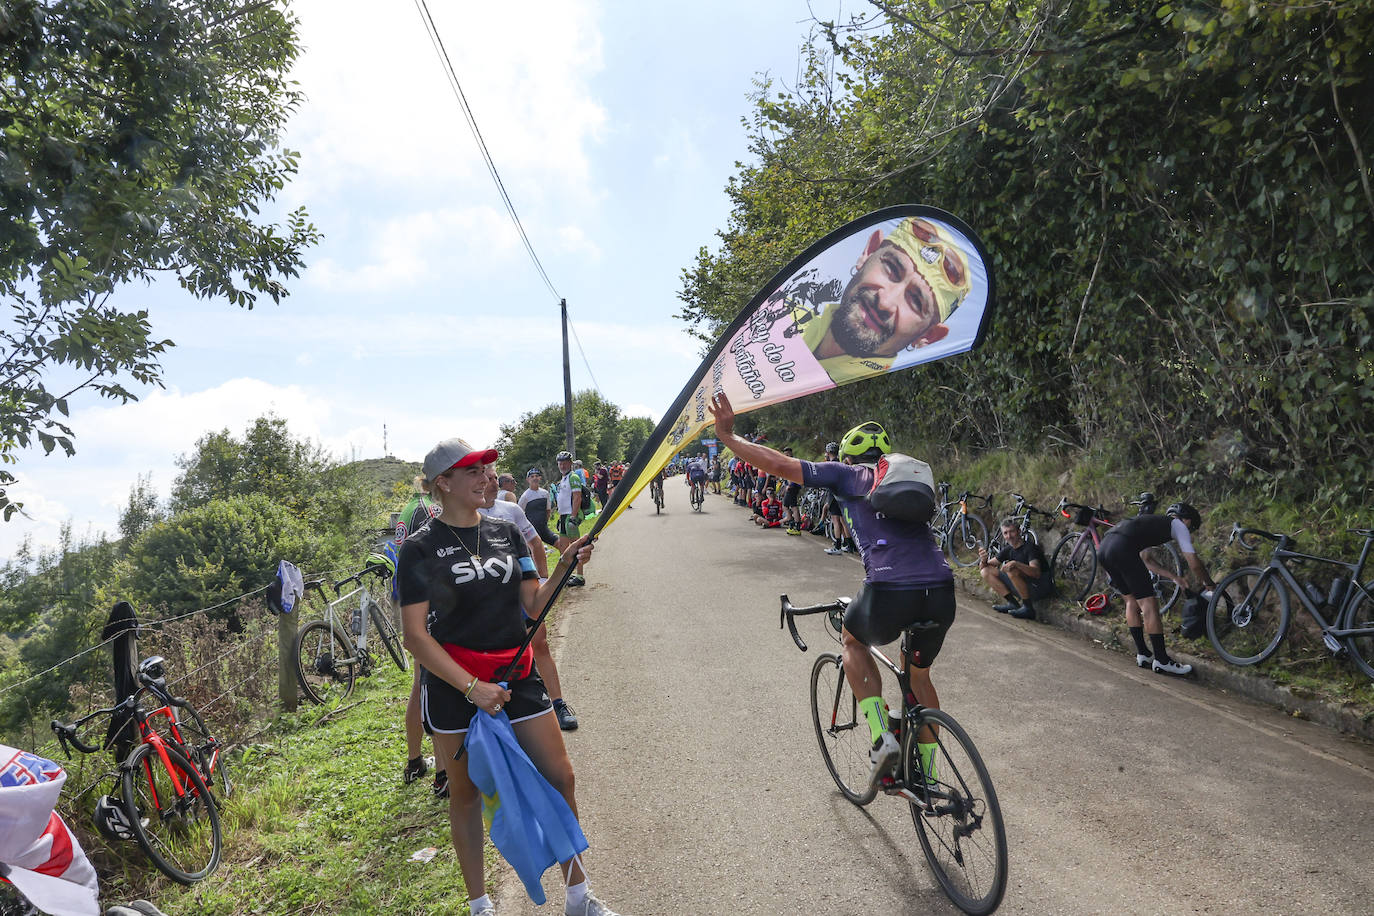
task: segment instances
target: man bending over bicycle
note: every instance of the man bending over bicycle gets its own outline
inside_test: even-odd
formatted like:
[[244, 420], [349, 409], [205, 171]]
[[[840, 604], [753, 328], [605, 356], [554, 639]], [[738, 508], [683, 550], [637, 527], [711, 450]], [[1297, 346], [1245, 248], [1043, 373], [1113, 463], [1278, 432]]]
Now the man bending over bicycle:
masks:
[[1122, 592], [1125, 598], [1128, 628], [1137, 650], [1136, 663], [1157, 673], [1183, 677], [1192, 673], [1192, 666], [1172, 659], [1165, 647], [1162, 621], [1151, 573], [1172, 579], [1182, 588], [1187, 589], [1186, 579], [1150, 561], [1148, 556], [1150, 548], [1175, 540], [1189, 567], [1204, 588], [1212, 588], [1214, 582], [1196, 553], [1191, 537], [1201, 526], [1202, 519], [1197, 509], [1184, 501], [1169, 506], [1164, 516], [1145, 514], [1126, 519], [1108, 530], [1098, 549], [1099, 559], [1113, 586]]
[[[861, 589], [846, 611], [842, 637], [845, 676], [869, 724], [872, 740], [870, 782], [876, 782], [898, 762], [900, 747], [890, 728], [878, 668], [867, 647], [890, 643], [915, 622], [931, 622], [939, 626], [921, 631], [912, 641], [913, 665], [908, 672], [913, 692], [924, 707], [939, 708], [939, 699], [929, 671], [956, 613], [953, 575], [927, 524], [902, 521], [881, 516], [865, 500], [874, 483], [874, 462], [892, 450], [887, 434], [879, 424], [869, 421], [849, 431], [839, 445], [840, 462], [803, 461], [734, 435], [734, 412], [723, 391], [713, 397], [710, 407], [719, 441], [762, 471], [812, 487], [832, 490], [857, 542], [866, 573]], [[925, 766], [930, 769], [937, 745], [922, 733], [917, 742]]]

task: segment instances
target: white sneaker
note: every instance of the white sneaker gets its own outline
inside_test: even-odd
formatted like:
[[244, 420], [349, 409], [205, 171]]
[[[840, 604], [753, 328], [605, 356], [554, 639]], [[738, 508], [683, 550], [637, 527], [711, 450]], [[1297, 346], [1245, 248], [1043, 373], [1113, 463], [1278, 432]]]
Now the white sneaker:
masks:
[[575, 908], [565, 902], [565, 916], [618, 916], [611, 909], [589, 892], [586, 896], [582, 906]]
[[1156, 658], [1152, 663], [1153, 672], [1182, 677], [1191, 674], [1193, 670], [1193, 666], [1172, 660], [1167, 663], [1162, 663]]
[[1148, 654], [1143, 654], [1137, 653], [1135, 657], [1136, 663], [1138, 667], [1148, 669], [1152, 667], [1153, 660], [1153, 656]]
[[900, 756], [900, 745], [890, 731], [884, 731], [880, 737], [874, 743], [869, 753], [871, 765], [869, 780], [871, 785], [876, 785], [883, 775], [887, 775], [894, 767]]

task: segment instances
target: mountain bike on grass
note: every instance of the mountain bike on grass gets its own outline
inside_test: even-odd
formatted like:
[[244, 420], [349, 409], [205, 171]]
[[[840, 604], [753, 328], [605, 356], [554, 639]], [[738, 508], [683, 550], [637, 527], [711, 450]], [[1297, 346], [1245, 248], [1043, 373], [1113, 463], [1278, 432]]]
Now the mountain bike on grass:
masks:
[[[1235, 526], [1228, 544], [1238, 540], [1246, 550], [1256, 550], [1256, 537], [1276, 542], [1266, 567], [1243, 567], [1227, 575], [1213, 591], [1206, 618], [1208, 637], [1220, 655], [1231, 664], [1254, 665], [1273, 656], [1291, 626], [1293, 595], [1319, 625], [1325, 646], [1336, 656], [1348, 656], [1364, 674], [1374, 679], [1374, 583], [1360, 581], [1374, 541], [1374, 529], [1348, 529], [1365, 540], [1355, 563], [1293, 551], [1291, 536]], [[1289, 562], [1312, 562], [1336, 567], [1345, 573], [1334, 579], [1326, 595], [1313, 583], [1300, 584], [1290, 568]]]
[[[316, 590], [325, 601], [325, 618], [308, 622], [300, 628], [296, 636], [293, 657], [298, 682], [307, 698], [318, 705], [341, 701], [351, 693], [356, 677], [370, 674], [374, 663], [367, 644], [367, 624], [370, 620], [388, 654], [399, 669], [407, 670], [407, 659], [393, 620], [368, 590], [362, 579], [372, 574], [385, 583], [391, 574], [383, 564], [371, 564], [359, 572], [334, 584], [335, 600], [327, 600], [322, 582], [318, 580], [305, 583], [306, 591]], [[380, 590], [380, 599], [390, 605], [389, 586]], [[349, 614], [349, 625], [346, 629], [341, 621], [345, 612]], [[351, 584], [358, 586], [344, 593], [343, 588]]]
[[[812, 667], [810, 697], [814, 728], [825, 764], [841, 793], [854, 805], [867, 806], [879, 792], [906, 800], [926, 860], [943, 890], [960, 909], [969, 914], [988, 914], [997, 909], [1005, 892], [1008, 874], [1008, 847], [1000, 806], [985, 764], [970, 737], [947, 711], [920, 706], [910, 684], [909, 665], [920, 661], [909, 649], [914, 632], [936, 624], [916, 624], [902, 634], [900, 667], [876, 647], [868, 647], [876, 662], [895, 676], [902, 691], [902, 712], [891, 720], [902, 749], [896, 774], [870, 785], [869, 727], [846, 680], [841, 655], [823, 652]], [[838, 642], [848, 598], [810, 607], [793, 607], [785, 594], [781, 598], [781, 618], [800, 650], [808, 651], [795, 625], [795, 616], [826, 614], [828, 634]], [[936, 743], [937, 749], [928, 768], [917, 746], [918, 735], [922, 743]]]
[[970, 566], [978, 562], [978, 551], [988, 545], [988, 533], [985, 523], [976, 515], [970, 513], [967, 504], [969, 499], [982, 499], [984, 507], [990, 505], [990, 497], [981, 497], [966, 491], [961, 492], [956, 500], [949, 499], [950, 484], [942, 482], [937, 484], [939, 496], [936, 512], [930, 523], [930, 528], [941, 548], [955, 565], [962, 567]]
[[[173, 696], [165, 683], [163, 658], [154, 656], [144, 660], [138, 670], [139, 689], [118, 705], [90, 713], [70, 725], [54, 719], [50, 724], [68, 757], [71, 753], [69, 743], [83, 753], [94, 753], [114, 746], [125, 729], [116, 729], [97, 746], [85, 743], [77, 733], [94, 718], [119, 714], [135, 726], [140, 738], [119, 768], [120, 798], [105, 795], [97, 803], [97, 828], [110, 840], [136, 839], [155, 866], [174, 881], [190, 885], [212, 874], [219, 864], [222, 841], [217, 801], [207, 782], [221, 787], [225, 797], [230, 793], [230, 783], [219, 743], [206, 732], [202, 718], [186, 700]], [[141, 701], [148, 695], [161, 705], [151, 710], [145, 709]]]

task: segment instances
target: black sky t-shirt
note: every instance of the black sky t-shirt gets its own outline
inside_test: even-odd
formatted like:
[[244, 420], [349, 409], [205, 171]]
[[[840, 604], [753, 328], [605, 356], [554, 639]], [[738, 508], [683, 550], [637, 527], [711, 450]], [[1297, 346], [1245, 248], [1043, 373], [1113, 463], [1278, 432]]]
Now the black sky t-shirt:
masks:
[[1033, 560], [1038, 560], [1043, 573], [1047, 565], [1042, 548], [1036, 543], [1023, 539], [1021, 546], [1013, 549], [1010, 545], [1004, 544], [998, 554], [998, 560], [1004, 563], [1010, 560], [1030, 565]]
[[[435, 518], [407, 538], [399, 552], [397, 577], [401, 605], [429, 602], [427, 629], [437, 641], [480, 651], [516, 648], [525, 638], [524, 616], [520, 598], [520, 583], [527, 578], [538, 578], [527, 545], [512, 523], [483, 515], [478, 526], [457, 529]], [[481, 562], [474, 562], [474, 552]]]

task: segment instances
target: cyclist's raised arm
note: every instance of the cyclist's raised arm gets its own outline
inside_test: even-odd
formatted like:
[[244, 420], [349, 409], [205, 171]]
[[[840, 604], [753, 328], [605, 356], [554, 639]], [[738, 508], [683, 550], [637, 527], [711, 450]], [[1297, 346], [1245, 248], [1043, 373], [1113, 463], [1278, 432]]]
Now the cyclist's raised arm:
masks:
[[770, 448], [747, 441], [735, 435], [733, 429], [735, 414], [726, 395], [722, 392], [715, 395], [707, 407], [714, 419], [717, 438], [736, 455], [762, 471], [799, 483], [804, 483], [802, 475], [802, 465], [799, 459], [787, 456]]

